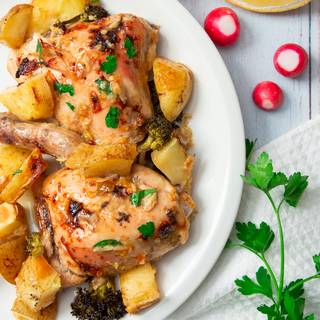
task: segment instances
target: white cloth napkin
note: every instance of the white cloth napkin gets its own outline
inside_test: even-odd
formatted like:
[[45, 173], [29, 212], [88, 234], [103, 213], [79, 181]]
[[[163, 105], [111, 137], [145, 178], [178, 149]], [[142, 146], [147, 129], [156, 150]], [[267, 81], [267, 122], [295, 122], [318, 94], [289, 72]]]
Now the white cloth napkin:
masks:
[[[289, 174], [299, 170], [305, 175], [309, 176], [309, 186], [299, 205], [296, 209], [284, 205], [282, 211], [286, 248], [286, 283], [315, 273], [312, 256], [320, 252], [320, 116], [314, 120], [310, 121], [267, 145], [255, 152], [255, 157], [263, 151], [267, 151], [273, 161], [274, 169]], [[261, 304], [268, 302], [258, 297], [245, 297], [239, 294], [235, 288], [234, 280], [246, 274], [250, 277], [254, 277], [256, 271], [262, 264], [258, 259], [243, 249], [225, 249], [214, 268], [200, 287], [189, 300], [167, 320], [206, 320], [210, 319], [225, 320], [258, 320], [266, 318], [255, 309]], [[250, 221], [259, 224], [263, 220], [271, 225], [276, 233], [276, 237], [267, 256], [274, 270], [279, 270], [279, 246], [276, 221], [272, 210], [264, 195], [259, 191], [251, 187], [246, 186], [244, 190], [237, 220], [245, 222]], [[306, 285], [307, 312], [313, 312], [320, 317], [320, 279]]]

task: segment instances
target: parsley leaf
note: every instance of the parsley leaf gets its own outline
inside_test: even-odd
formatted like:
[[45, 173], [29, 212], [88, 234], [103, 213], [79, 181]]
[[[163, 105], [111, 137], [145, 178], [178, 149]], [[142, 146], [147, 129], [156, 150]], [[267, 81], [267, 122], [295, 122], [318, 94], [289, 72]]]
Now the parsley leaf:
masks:
[[111, 74], [116, 71], [117, 67], [117, 57], [115, 55], [111, 55], [106, 57], [106, 61], [101, 64], [101, 70], [108, 74]]
[[113, 247], [122, 245], [122, 243], [120, 241], [112, 239], [106, 239], [108, 240], [103, 240], [95, 244], [93, 248], [102, 248], [108, 246], [113, 246]]
[[97, 85], [100, 91], [105, 92], [107, 94], [112, 94], [112, 91], [111, 86], [109, 81], [105, 80], [97, 79], [95, 82]]
[[271, 298], [273, 297], [273, 293], [272, 289], [271, 278], [267, 271], [264, 267], [260, 267], [256, 274], [256, 277], [257, 283], [252, 280], [247, 276], [243, 276], [243, 277], [244, 278], [235, 280], [235, 283], [238, 287], [238, 291], [244, 295], [251, 295], [260, 294], [265, 296]]
[[257, 252], [262, 254], [268, 250], [273, 241], [275, 237], [274, 233], [271, 229], [269, 225], [264, 222], [261, 223], [259, 228], [254, 224], [250, 222], [248, 223], [243, 223], [237, 222], [236, 225], [237, 235], [238, 239], [242, 241], [244, 245]]
[[151, 237], [153, 237], [155, 232], [155, 226], [153, 222], [150, 221], [145, 224], [141, 225], [138, 229], [138, 231], [142, 234], [144, 238]]
[[156, 193], [158, 191], [155, 189], [145, 189], [147, 190], [143, 190], [133, 193], [130, 198], [132, 205], [136, 206], [136, 207], [141, 205], [141, 202], [143, 198], [149, 195]]
[[302, 195], [306, 189], [308, 185], [308, 176], [302, 176], [300, 172], [297, 172], [290, 176], [288, 182], [285, 187], [284, 199], [290, 206], [295, 207], [297, 206], [300, 199]]
[[134, 44], [132, 40], [133, 39], [127, 38], [126, 38], [124, 42], [124, 47], [126, 48], [128, 57], [131, 58], [135, 57], [137, 54], [137, 52], [134, 46]]
[[43, 48], [42, 43], [40, 39], [38, 39], [37, 44], [36, 51], [39, 55], [39, 61], [42, 62]]
[[320, 254], [313, 256], [313, 262], [314, 262], [317, 273], [320, 273]]
[[304, 287], [303, 289], [304, 284], [302, 279], [297, 279], [297, 280], [290, 282], [288, 286], [284, 289], [288, 291], [289, 291], [290, 295], [295, 298], [299, 298], [299, 297], [303, 296], [304, 292]]
[[271, 306], [263, 305], [262, 305], [257, 308], [257, 310], [263, 314], [267, 315], [272, 318], [280, 316], [279, 315], [276, 305], [275, 304]]
[[248, 163], [248, 172], [249, 172], [248, 176], [243, 177], [244, 181], [249, 184], [254, 186], [262, 190], [267, 191], [268, 189], [269, 184], [274, 175], [272, 162], [269, 158], [269, 155], [265, 152], [263, 152], [258, 158], [255, 164], [250, 163], [249, 165]]
[[105, 119], [106, 125], [109, 128], [118, 128], [119, 122], [120, 113], [120, 109], [116, 107], [113, 107], [111, 106], [109, 111]]
[[300, 320], [303, 318], [303, 314], [305, 303], [305, 299], [303, 298], [299, 298], [295, 299], [290, 293], [287, 289], [284, 294], [284, 304], [285, 310], [288, 315], [288, 320]]
[[73, 111], [75, 111], [75, 106], [69, 102], [66, 102], [67, 106]]
[[246, 158], [247, 164], [250, 162], [252, 157], [255, 145], [257, 140], [253, 141], [251, 141], [248, 139], [245, 140], [246, 152]]
[[73, 86], [68, 84], [64, 84], [56, 82], [54, 84], [54, 89], [60, 93], [61, 94], [65, 93], [69, 93], [71, 97], [75, 95], [75, 91]]
[[313, 314], [311, 314], [307, 316], [303, 319], [306, 320], [316, 320], [315, 315]]
[[12, 175], [13, 176], [15, 176], [22, 173], [23, 171], [21, 169], [17, 169]]

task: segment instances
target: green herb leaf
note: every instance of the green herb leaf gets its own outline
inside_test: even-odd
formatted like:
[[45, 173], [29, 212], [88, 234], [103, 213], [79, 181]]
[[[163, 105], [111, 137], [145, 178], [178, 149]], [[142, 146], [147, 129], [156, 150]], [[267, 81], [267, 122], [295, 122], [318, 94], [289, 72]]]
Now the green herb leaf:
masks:
[[276, 173], [275, 172], [268, 186], [268, 191], [269, 191], [281, 185], [285, 185], [288, 181], [288, 180], [285, 174], [280, 172]]
[[320, 273], [320, 254], [313, 256], [313, 259], [317, 273]]
[[98, 79], [94, 82], [98, 85], [99, 90], [106, 93], [107, 94], [112, 94], [112, 91], [111, 86], [109, 81], [105, 80]]
[[307, 316], [303, 319], [306, 320], [316, 320], [315, 315], [313, 314], [311, 314]]
[[13, 176], [15, 176], [22, 173], [23, 171], [20, 169], [16, 170], [12, 175]]
[[106, 239], [108, 240], [103, 240], [99, 242], [94, 245], [94, 248], [102, 248], [108, 246], [113, 246], [113, 247], [122, 245], [122, 243], [120, 241], [112, 239]]
[[260, 267], [256, 274], [256, 277], [257, 283], [252, 280], [247, 276], [245, 276], [241, 279], [236, 279], [235, 283], [238, 287], [238, 291], [244, 295], [251, 295], [260, 294], [270, 298], [274, 297], [273, 296], [271, 281], [271, 278], [267, 271], [264, 267]]
[[285, 200], [290, 206], [295, 207], [297, 206], [300, 199], [302, 195], [306, 189], [308, 185], [308, 176], [302, 176], [300, 172], [297, 172], [290, 176], [287, 184], [285, 187], [284, 198]]
[[261, 223], [259, 228], [254, 224], [250, 222], [248, 224], [244, 223], [237, 222], [236, 225], [237, 235], [238, 239], [242, 241], [244, 245], [257, 252], [262, 253], [266, 252], [272, 243], [275, 237], [274, 233], [271, 229], [269, 225], [264, 222]]
[[127, 38], [126, 38], [124, 42], [124, 45], [127, 51], [127, 54], [129, 58], [132, 58], [136, 56], [137, 54], [137, 52], [134, 46], [134, 44], [132, 40], [133, 39]]
[[75, 111], [75, 106], [70, 103], [71, 102], [66, 102], [67, 106], [73, 111]]
[[54, 89], [60, 93], [60, 94], [69, 93], [71, 97], [75, 95], [75, 91], [73, 86], [68, 84], [64, 84], [56, 82], [54, 84]]
[[117, 57], [115, 55], [111, 55], [106, 57], [106, 61], [101, 64], [101, 70], [108, 74], [111, 74], [116, 71], [117, 67]]
[[39, 59], [40, 63], [42, 61], [43, 49], [42, 43], [40, 39], [38, 39], [37, 44], [36, 51], [39, 55]]
[[288, 320], [300, 320], [303, 318], [303, 314], [305, 302], [305, 298], [300, 298], [296, 299], [292, 296], [288, 290], [286, 290], [284, 294], [284, 304], [285, 310], [288, 315]]
[[118, 128], [119, 122], [120, 113], [120, 109], [116, 107], [113, 107], [111, 106], [109, 111], [106, 117], [105, 121], [108, 128]]
[[246, 159], [247, 165], [249, 164], [252, 158], [253, 153], [255, 145], [257, 141], [258, 140], [252, 141], [248, 139], [245, 140], [246, 154]]
[[141, 205], [141, 202], [143, 198], [149, 195], [156, 193], [158, 191], [155, 189], [146, 189], [148, 190], [143, 190], [133, 193], [130, 198], [132, 205], [136, 206], [136, 207]]
[[288, 286], [284, 289], [287, 291], [289, 291], [290, 295], [294, 298], [296, 299], [303, 296], [304, 294], [304, 287], [303, 289], [304, 283], [302, 279], [297, 279], [297, 280], [290, 282]]
[[153, 222], [150, 221], [145, 224], [140, 226], [138, 229], [138, 230], [145, 238], [149, 237], [153, 237], [155, 232], [155, 226]]
[[276, 305], [275, 304], [271, 306], [263, 305], [260, 306], [256, 309], [263, 314], [267, 315], [273, 319], [275, 318], [273, 317], [278, 317], [279, 315]]

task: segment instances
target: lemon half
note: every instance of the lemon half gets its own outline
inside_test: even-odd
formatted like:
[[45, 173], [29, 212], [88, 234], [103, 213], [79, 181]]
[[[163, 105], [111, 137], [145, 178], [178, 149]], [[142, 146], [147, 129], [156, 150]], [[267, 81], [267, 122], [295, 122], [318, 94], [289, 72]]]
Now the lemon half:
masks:
[[267, 13], [282, 12], [292, 10], [303, 6], [311, 2], [311, 0], [227, 0], [227, 1], [244, 9], [257, 12], [263, 12]]

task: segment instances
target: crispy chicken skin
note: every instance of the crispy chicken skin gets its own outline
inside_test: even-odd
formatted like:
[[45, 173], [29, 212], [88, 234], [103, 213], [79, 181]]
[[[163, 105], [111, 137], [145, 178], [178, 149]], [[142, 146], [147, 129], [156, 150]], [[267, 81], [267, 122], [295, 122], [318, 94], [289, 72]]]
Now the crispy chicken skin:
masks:
[[81, 137], [75, 133], [50, 123], [22, 122], [12, 115], [7, 113], [0, 113], [0, 143], [11, 144], [30, 149], [37, 147], [43, 152], [51, 155], [55, 157], [60, 161], [64, 161], [70, 156], [73, 151], [82, 141]]
[[[112, 275], [123, 272], [135, 266], [158, 258], [187, 241], [189, 230], [189, 224], [185, 214], [180, 207], [178, 194], [175, 188], [162, 176], [148, 168], [135, 164], [130, 177], [111, 176], [106, 178], [85, 178], [80, 171], [63, 169], [48, 177], [44, 183], [42, 192], [43, 196], [38, 206], [38, 217], [47, 253], [52, 264], [61, 275], [65, 286], [80, 284], [89, 276]], [[130, 200], [130, 195], [139, 190], [145, 190], [152, 188], [156, 189], [157, 193], [145, 197], [142, 201], [141, 206], [134, 206]], [[145, 237], [137, 230], [140, 226], [152, 221], [155, 226], [154, 237]], [[96, 244], [102, 240], [119, 240], [121, 245], [93, 248]]]
[[[158, 29], [141, 18], [127, 14], [117, 14], [97, 21], [88, 23], [80, 22], [65, 30], [54, 28], [45, 36], [36, 35], [20, 49], [14, 53], [9, 62], [8, 68], [17, 81], [22, 82], [38, 73], [47, 73], [50, 81], [73, 85], [75, 93], [72, 97], [67, 93], [60, 94], [56, 91], [56, 104], [54, 116], [63, 127], [79, 133], [84, 136], [86, 140], [98, 143], [116, 143], [119, 139], [128, 137], [134, 142], [140, 141], [145, 137], [142, 127], [146, 119], [150, 118], [153, 112], [147, 83], [148, 75], [155, 57], [158, 40]], [[106, 128], [105, 119], [111, 106], [120, 108], [120, 120], [118, 129]], [[111, 75], [102, 70], [101, 66], [109, 56], [116, 57], [117, 68]], [[113, 93], [106, 93], [98, 88], [97, 80], [109, 81]], [[129, 39], [136, 50], [134, 57], [127, 53], [126, 43]], [[41, 58], [36, 50], [39, 40], [42, 47]], [[67, 102], [72, 104], [75, 108], [74, 112], [68, 107]], [[41, 59], [41, 64], [37, 63]]]

